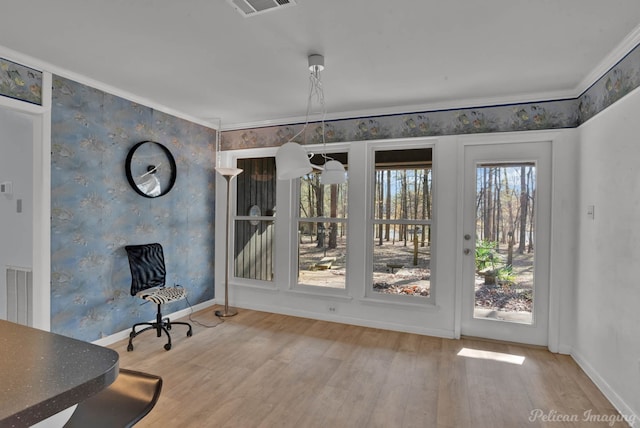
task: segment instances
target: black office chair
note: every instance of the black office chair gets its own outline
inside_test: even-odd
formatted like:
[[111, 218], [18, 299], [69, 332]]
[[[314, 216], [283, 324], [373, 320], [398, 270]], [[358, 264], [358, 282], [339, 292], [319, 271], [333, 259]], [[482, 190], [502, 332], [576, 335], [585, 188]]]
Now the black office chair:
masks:
[[[132, 342], [136, 336], [145, 331], [153, 329], [157, 331], [157, 337], [161, 337], [163, 331], [167, 334], [168, 341], [164, 346], [165, 350], [171, 350], [171, 337], [168, 331], [176, 324], [188, 326], [187, 337], [192, 336], [192, 326], [186, 322], [171, 322], [169, 318], [162, 318], [161, 308], [163, 304], [181, 300], [186, 298], [186, 290], [180, 286], [170, 287], [165, 287], [165, 280], [166, 272], [162, 246], [156, 242], [151, 244], [125, 246], [128, 256], [132, 279], [131, 290], [131, 295], [157, 304], [156, 322], [144, 322], [134, 324], [131, 331], [127, 350], [131, 352], [134, 348]], [[137, 326], [148, 326], [140, 330], [136, 332]]]
[[158, 401], [162, 387], [162, 378], [156, 375], [130, 370], [120, 369], [119, 374], [115, 381], [105, 389], [93, 396], [79, 403], [71, 417], [64, 426], [64, 428], [99, 428], [132, 427], [150, 412]]

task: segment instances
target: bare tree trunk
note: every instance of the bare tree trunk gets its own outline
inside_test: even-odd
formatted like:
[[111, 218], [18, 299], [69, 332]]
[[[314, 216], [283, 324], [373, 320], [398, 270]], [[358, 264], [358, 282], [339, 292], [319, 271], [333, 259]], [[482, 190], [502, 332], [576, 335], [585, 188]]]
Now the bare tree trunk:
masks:
[[494, 172], [492, 168], [483, 167], [482, 194], [483, 195], [482, 202], [482, 207], [481, 222], [483, 234], [483, 238], [492, 241], [494, 240], [494, 227], [493, 229], [494, 211], [494, 188], [493, 190]]
[[526, 233], [527, 218], [528, 204], [527, 186], [526, 179], [526, 166], [521, 166], [520, 189], [520, 235], [519, 233], [520, 240], [518, 250], [518, 254], [524, 254], [525, 247]]
[[514, 221], [513, 207], [511, 190], [509, 186], [509, 180], [508, 176], [505, 176], [505, 192], [507, 205], [508, 217], [507, 233], [513, 233], [514, 229], [513, 221]]
[[531, 207], [529, 215], [529, 243], [527, 251], [528, 253], [532, 253], [534, 250], [534, 242], [533, 238], [534, 226], [535, 199], [536, 195], [536, 191], [533, 185], [533, 181], [532, 177], [533, 171], [533, 167], [529, 167], [528, 178], [528, 184], [531, 188], [531, 190], [528, 186], [528, 193], [531, 194]]
[[[391, 171], [387, 169], [386, 174], [386, 203], [385, 203], [387, 211], [386, 212], [386, 219], [390, 221], [391, 215]], [[390, 236], [390, 225], [388, 222], [385, 226], [385, 240], [389, 242]]]
[[[383, 206], [384, 194], [384, 184], [383, 186], [384, 171], [376, 171], [376, 183], [378, 187], [378, 193], [377, 197], [378, 207], [378, 218], [382, 220], [384, 208]], [[378, 236], [379, 244], [381, 247], [383, 243], [383, 224], [379, 222], [377, 232]]]
[[[402, 196], [401, 203], [402, 206], [401, 211], [401, 218], [406, 218], [408, 213], [408, 206], [407, 183], [406, 170], [402, 170], [401, 183], [402, 188], [401, 195]], [[402, 232], [401, 232], [403, 243], [404, 241], [404, 246], [407, 246], [407, 242], [408, 234], [407, 235], [408, 228], [406, 224], [401, 225]]]
[[[330, 185], [330, 217], [333, 218], [337, 217], [338, 188], [338, 185]], [[337, 223], [330, 223], [329, 238], [328, 249], [335, 249], [337, 246]]]
[[[425, 168], [424, 173], [424, 198], [423, 213], [424, 211], [423, 219], [431, 219], [431, 198], [429, 182], [429, 176], [430, 170]], [[422, 237], [421, 246], [424, 247], [426, 242], [430, 246], [430, 232], [427, 231], [427, 226], [423, 224], [422, 229]], [[429, 234], [429, 236], [426, 235]]]
[[[320, 184], [319, 179], [319, 175], [315, 174], [314, 177], [314, 182], [313, 186], [316, 194], [316, 216], [320, 217], [324, 216], [324, 186]], [[324, 246], [325, 233], [324, 226], [322, 222], [317, 222], [317, 248], [323, 248]]]
[[495, 183], [495, 196], [494, 225], [495, 241], [505, 243], [504, 235], [501, 242], [501, 236], [500, 238], [501, 214], [501, 189], [502, 185], [501, 180], [501, 168], [496, 168]]
[[417, 266], [418, 264], [418, 238], [416, 232], [417, 228], [414, 227], [413, 244], [413, 266]]

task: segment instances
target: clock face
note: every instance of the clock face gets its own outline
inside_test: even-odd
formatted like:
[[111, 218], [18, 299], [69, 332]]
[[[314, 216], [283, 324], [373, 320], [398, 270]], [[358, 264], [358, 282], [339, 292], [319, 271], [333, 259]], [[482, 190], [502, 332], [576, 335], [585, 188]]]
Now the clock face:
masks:
[[146, 197], [153, 198], [161, 196], [169, 192], [175, 183], [176, 175], [176, 166], [175, 161], [170, 151], [163, 145], [159, 143], [151, 141], [143, 141], [133, 146], [129, 152], [126, 160], [125, 167], [128, 181], [134, 190], [141, 195]]

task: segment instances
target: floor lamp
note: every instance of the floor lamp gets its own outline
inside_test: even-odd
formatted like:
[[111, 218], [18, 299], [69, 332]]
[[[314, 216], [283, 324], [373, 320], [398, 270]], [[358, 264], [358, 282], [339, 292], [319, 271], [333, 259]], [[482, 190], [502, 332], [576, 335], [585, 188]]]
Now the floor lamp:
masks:
[[229, 317], [237, 315], [237, 310], [229, 307], [229, 301], [228, 303], [229, 293], [229, 236], [231, 211], [230, 200], [231, 180], [242, 172], [243, 170], [238, 168], [216, 167], [216, 171], [224, 177], [226, 181], [226, 189], [227, 193], [226, 204], [226, 217], [225, 240], [225, 298], [224, 311], [216, 310], [215, 315], [219, 317]]

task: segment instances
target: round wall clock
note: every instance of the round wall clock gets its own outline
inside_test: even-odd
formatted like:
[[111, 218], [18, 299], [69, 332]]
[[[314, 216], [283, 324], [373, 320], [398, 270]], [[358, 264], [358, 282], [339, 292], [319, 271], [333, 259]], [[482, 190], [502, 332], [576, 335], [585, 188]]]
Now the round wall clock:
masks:
[[173, 156], [167, 147], [157, 142], [151, 141], [143, 141], [134, 145], [130, 150], [127, 156], [125, 164], [125, 168], [128, 181], [134, 190], [139, 194], [145, 197], [154, 198], [162, 196], [168, 193], [175, 184], [176, 176], [176, 164]]

